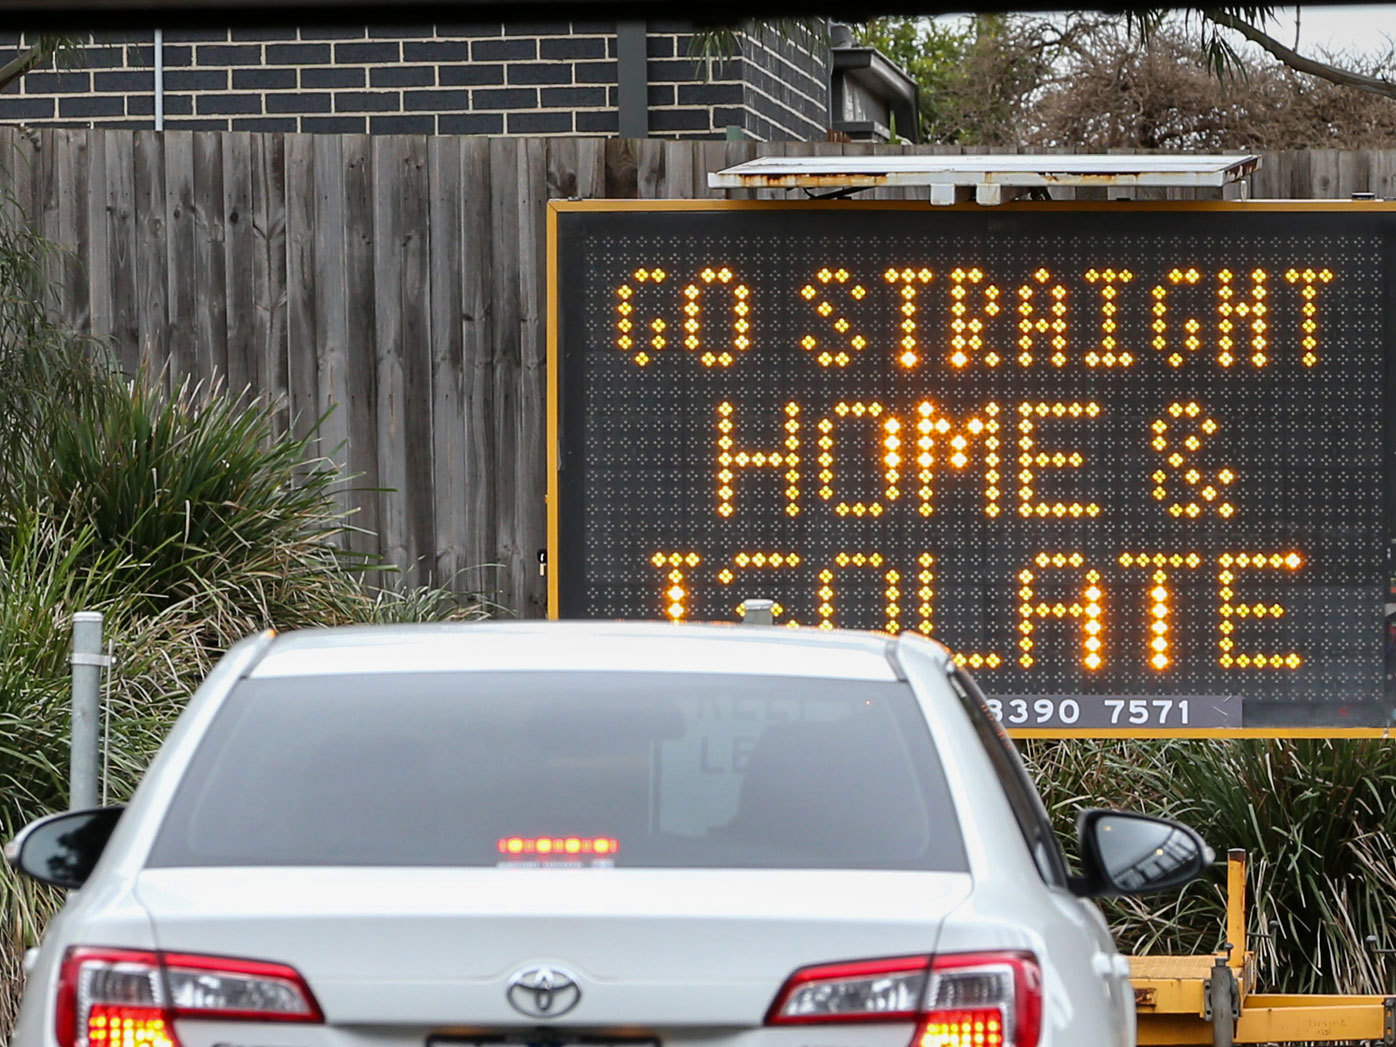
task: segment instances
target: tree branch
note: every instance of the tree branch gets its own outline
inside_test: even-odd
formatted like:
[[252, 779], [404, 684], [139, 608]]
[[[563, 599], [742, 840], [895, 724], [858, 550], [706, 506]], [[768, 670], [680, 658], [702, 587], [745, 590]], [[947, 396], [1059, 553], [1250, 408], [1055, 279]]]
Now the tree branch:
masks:
[[1200, 8], [1201, 15], [1217, 25], [1233, 30], [1264, 49], [1279, 61], [1290, 68], [1334, 83], [1390, 98], [1396, 98], [1396, 83], [1380, 78], [1357, 73], [1311, 59], [1284, 45], [1252, 25], [1219, 8]]
[[5, 88], [35, 67], [44, 63], [51, 57], [56, 49], [54, 41], [48, 37], [41, 37], [39, 41], [31, 48], [0, 68], [0, 91]]

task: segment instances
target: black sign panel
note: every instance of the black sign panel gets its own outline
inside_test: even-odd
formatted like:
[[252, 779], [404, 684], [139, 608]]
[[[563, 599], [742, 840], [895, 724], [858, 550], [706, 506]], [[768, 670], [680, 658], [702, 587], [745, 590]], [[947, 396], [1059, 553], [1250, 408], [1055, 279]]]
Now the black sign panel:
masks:
[[1219, 726], [1347, 727], [1388, 723], [1383, 677], [1385, 391], [1394, 213], [1378, 204], [1329, 209], [1105, 204], [1098, 209], [961, 209], [717, 204], [676, 210], [560, 205], [556, 217], [554, 612], [563, 617], [733, 620], [743, 598], [774, 598], [777, 624], [919, 632], [945, 643], [1003, 705], [1009, 726], [1156, 728]]

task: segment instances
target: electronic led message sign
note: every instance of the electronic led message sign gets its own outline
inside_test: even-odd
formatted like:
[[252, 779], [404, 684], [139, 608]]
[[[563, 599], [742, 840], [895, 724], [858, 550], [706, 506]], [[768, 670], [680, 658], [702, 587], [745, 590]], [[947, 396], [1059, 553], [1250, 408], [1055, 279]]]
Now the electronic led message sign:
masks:
[[563, 617], [733, 621], [744, 598], [775, 599], [777, 625], [915, 631], [946, 643], [979, 680], [1010, 728], [1356, 727], [1390, 722], [1384, 687], [1386, 364], [1396, 212], [1383, 205], [1049, 205], [991, 208], [751, 203], [553, 204], [551, 611]]

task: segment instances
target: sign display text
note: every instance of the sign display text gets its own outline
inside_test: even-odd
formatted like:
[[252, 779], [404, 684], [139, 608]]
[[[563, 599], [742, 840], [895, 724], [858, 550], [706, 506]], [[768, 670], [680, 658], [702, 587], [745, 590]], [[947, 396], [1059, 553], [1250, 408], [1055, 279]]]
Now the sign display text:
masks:
[[556, 325], [556, 613], [564, 617], [732, 621], [743, 598], [775, 599], [777, 625], [916, 631], [944, 642], [998, 701], [1007, 727], [1353, 726], [1384, 723], [1382, 628], [1385, 566], [1384, 417], [1394, 211], [1195, 209], [1104, 204], [1097, 210], [738, 206], [651, 211], [578, 207], [557, 212]]

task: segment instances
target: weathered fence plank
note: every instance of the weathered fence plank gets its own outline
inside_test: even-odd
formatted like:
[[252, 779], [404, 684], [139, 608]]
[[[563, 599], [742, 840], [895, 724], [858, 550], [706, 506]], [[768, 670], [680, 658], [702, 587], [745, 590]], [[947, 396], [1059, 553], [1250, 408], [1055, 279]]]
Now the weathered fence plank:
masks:
[[21, 158], [19, 147], [19, 128], [12, 126], [0, 126], [0, 179], [4, 180], [5, 193], [0, 194], [0, 214], [7, 223], [22, 223], [27, 217], [23, 203], [18, 195], [20, 186], [17, 168]]
[[[516, 577], [515, 565], [522, 559], [513, 493], [518, 481], [513, 472], [521, 463], [518, 422], [522, 406], [519, 402], [522, 355], [519, 342], [521, 332], [520, 259], [517, 250], [494, 250], [491, 265], [492, 332], [490, 380], [493, 387], [490, 422], [494, 446], [494, 461], [509, 474], [496, 477], [495, 517], [491, 525], [495, 540], [491, 560], [502, 567], [495, 573], [493, 598], [505, 606], [519, 608], [525, 579]], [[496, 248], [520, 242], [520, 140], [497, 138], [490, 140], [490, 193], [491, 235]]]
[[604, 196], [610, 199], [634, 199], [638, 193], [638, 179], [637, 144], [635, 140], [627, 139], [607, 139], [605, 149], [605, 169]]
[[199, 369], [194, 349], [196, 282], [188, 277], [195, 267], [196, 237], [193, 209], [193, 132], [171, 132], [164, 136], [166, 269], [171, 276], [167, 298], [168, 320], [168, 340], [167, 344], [170, 387], [177, 388], [187, 379], [196, 378]]
[[107, 212], [108, 204], [106, 152], [108, 137], [104, 134], [89, 135], [86, 162], [87, 191], [80, 203], [83, 207], [85, 227], [76, 251], [83, 264], [82, 278], [86, 283], [89, 307], [88, 316], [78, 329], [108, 331], [113, 329], [111, 266], [109, 259], [110, 242], [107, 232]]
[[[497, 550], [493, 539], [497, 497], [496, 482], [505, 465], [496, 454], [494, 411], [494, 263], [493, 216], [489, 203], [493, 195], [491, 148], [488, 139], [470, 138], [462, 143], [461, 299], [463, 398], [463, 437], [466, 449], [461, 480], [465, 498], [459, 542], [465, 572], [455, 584], [462, 590], [493, 594], [498, 588]], [[507, 244], [500, 244], [499, 251], [507, 253]]]
[[1369, 153], [1370, 173], [1369, 188], [1378, 198], [1389, 199], [1396, 195], [1396, 150], [1387, 149], [1385, 150], [1374, 150]]
[[[811, 155], [904, 153], [905, 147], [830, 143], [760, 146], [751, 142], [596, 139], [506, 139], [20, 130], [0, 127], [0, 181], [38, 230], [71, 250], [44, 263], [63, 291], [59, 305], [70, 322], [112, 342], [120, 365], [226, 384], [272, 401], [280, 429], [320, 422], [316, 447], [347, 471], [338, 501], [354, 528], [345, 545], [400, 567], [402, 583], [434, 582], [481, 594], [526, 617], [543, 613], [544, 587], [534, 556], [545, 543], [546, 202], [549, 198], [796, 197], [781, 191], [727, 193], [707, 189], [707, 173], [765, 152]], [[1311, 151], [1271, 152], [1249, 188], [1257, 197], [1396, 195], [1396, 149], [1352, 154]], [[877, 198], [921, 198], [922, 192], [887, 189]], [[957, 153], [960, 147], [919, 147], [919, 153]]]
[[135, 256], [135, 283], [138, 300], [137, 328], [139, 349], [136, 355], [141, 368], [152, 374], [160, 373], [167, 363], [168, 321], [166, 302], [168, 279], [166, 268], [165, 191], [162, 136], [154, 132], [137, 131], [134, 137], [134, 172], [137, 237]]
[[546, 546], [545, 515], [537, 510], [545, 505], [547, 456], [545, 444], [546, 396], [546, 142], [538, 138], [519, 143], [519, 179], [518, 274], [520, 293], [519, 341], [520, 363], [516, 422], [517, 440], [516, 476], [512, 485], [514, 541], [508, 566], [517, 585], [513, 605], [526, 618], [546, 614], [546, 590], [534, 566], [538, 552]]
[[1317, 198], [1331, 199], [1340, 195], [1338, 155], [1330, 151], [1316, 150], [1309, 153], [1311, 183], [1310, 194]]
[[707, 174], [718, 171], [727, 166], [726, 142], [718, 141], [695, 143], [695, 157], [697, 161], [695, 168], [695, 184], [703, 197], [717, 199], [726, 195], [723, 190], [707, 187]]
[[641, 199], [657, 199], [667, 196], [666, 186], [664, 141], [656, 139], [646, 139], [635, 142], [637, 197]]
[[90, 329], [92, 319], [90, 278], [91, 246], [88, 233], [90, 188], [89, 149], [89, 135], [80, 131], [63, 133], [59, 138], [62, 144], [56, 154], [57, 174], [60, 185], [60, 221], [58, 243], [73, 244], [74, 249], [62, 253], [63, 290], [62, 295], [64, 319], [80, 331]]
[[[60, 204], [62, 189], [59, 173], [64, 165], [56, 163], [59, 153], [66, 151], [67, 133], [61, 130], [41, 140], [36, 151], [35, 206], [39, 234], [55, 243], [62, 243]], [[50, 306], [61, 305], [61, 290], [65, 274], [63, 256], [51, 251], [43, 257], [43, 271], [50, 294]]]
[[403, 269], [398, 248], [406, 232], [403, 214], [404, 190], [398, 179], [407, 169], [405, 139], [396, 136], [375, 138], [372, 142], [374, 284], [380, 308], [376, 312], [376, 420], [379, 478], [382, 485], [395, 493], [383, 492], [379, 500], [378, 531], [382, 553], [406, 572], [411, 570], [407, 501], [416, 495], [408, 489], [406, 422], [406, 384], [402, 309], [403, 297]]
[[[315, 280], [313, 305], [316, 315], [316, 340], [313, 356], [316, 396], [313, 409], [319, 419], [318, 446], [320, 455], [330, 459], [344, 471], [350, 435], [348, 369], [350, 332], [348, 317], [345, 240], [346, 218], [343, 157], [338, 136], [312, 136], [314, 180], [314, 223], [312, 252]], [[347, 480], [335, 494], [342, 513], [351, 514], [355, 504]], [[347, 534], [339, 542], [348, 549]]]
[[430, 237], [429, 243], [431, 383], [431, 488], [436, 532], [433, 564], [438, 582], [454, 585], [458, 574], [466, 565], [460, 543], [466, 527], [465, 456], [465, 388], [462, 309], [464, 259], [462, 255], [462, 143], [460, 139], [436, 137], [428, 142]]
[[252, 141], [250, 132], [235, 132], [225, 136], [223, 144], [223, 206], [225, 268], [227, 383], [230, 391], [240, 395], [247, 389], [254, 395], [260, 391], [255, 382], [258, 371], [256, 348], [256, 314], [259, 307], [254, 280], [254, 256], [257, 249], [253, 197]]
[[134, 179], [134, 137], [126, 133], [103, 132], [106, 194], [104, 231], [105, 259], [101, 264], [104, 270], [95, 275], [107, 281], [110, 291], [110, 326], [104, 330], [94, 325], [94, 332], [109, 334], [118, 365], [127, 373], [132, 373], [140, 366], [139, 288], [136, 282], [139, 264], [137, 258], [136, 189]]
[[[317, 289], [318, 269], [315, 249], [317, 224], [315, 166], [312, 152], [315, 135], [293, 134], [285, 138], [286, 153], [287, 339], [287, 382], [292, 427], [299, 436], [309, 433], [318, 417], [317, 359], [320, 340]], [[311, 444], [316, 453], [322, 453], [316, 438]]]
[[603, 198], [605, 190], [605, 139], [581, 139], [576, 142], [577, 159], [576, 164], [576, 183], [575, 194], [582, 199]]
[[199, 381], [226, 380], [228, 365], [226, 298], [224, 198], [222, 152], [223, 136], [215, 132], [198, 132], [193, 137], [193, 185], [192, 214], [195, 240], [193, 322], [195, 374]]
[[347, 359], [348, 427], [354, 435], [345, 454], [357, 512], [349, 522], [357, 529], [350, 537], [350, 549], [373, 556], [381, 552], [377, 412], [377, 322], [378, 302], [374, 279], [374, 219], [371, 139], [366, 135], [353, 135], [342, 138], [341, 148], [344, 171], [346, 227], [344, 237], [346, 310], [349, 338]]
[[406, 483], [390, 496], [405, 503], [407, 558], [404, 568], [406, 580], [412, 585], [425, 584], [433, 580], [437, 547], [433, 491], [433, 417], [429, 235], [429, 183], [427, 140], [421, 136], [406, 137], [401, 180], [402, 192], [401, 233], [397, 247], [401, 281], [400, 306], [404, 388], [403, 392], [406, 471]]
[[287, 366], [287, 280], [284, 147], [280, 137], [253, 136], [252, 154], [255, 248], [253, 262], [254, 291], [257, 304], [254, 344], [256, 368], [253, 385], [272, 403], [278, 405], [276, 415], [279, 431], [289, 430], [289, 410], [286, 404], [288, 379]]
[[1337, 181], [1338, 190], [1337, 195], [1340, 199], [1350, 198], [1354, 193], [1364, 193], [1369, 191], [1370, 179], [1370, 159], [1372, 154], [1367, 152], [1345, 151], [1338, 154], [1337, 161], [1338, 176]]
[[690, 143], [682, 141], [667, 141], [662, 143], [664, 162], [665, 181], [662, 195], [666, 198], [686, 199], [694, 196], [695, 183], [694, 179], [693, 150]]

